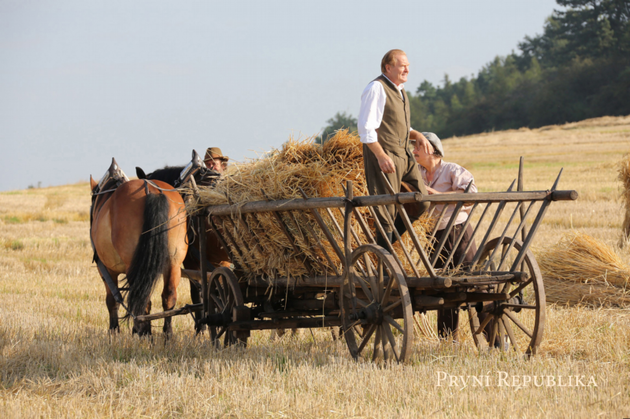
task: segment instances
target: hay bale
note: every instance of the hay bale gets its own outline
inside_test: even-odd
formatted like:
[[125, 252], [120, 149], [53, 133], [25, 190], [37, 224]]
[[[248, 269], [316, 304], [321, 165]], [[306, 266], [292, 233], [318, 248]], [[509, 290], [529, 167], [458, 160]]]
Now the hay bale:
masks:
[[584, 304], [594, 306], [630, 306], [630, 290], [628, 284], [630, 277], [630, 267], [624, 263], [611, 247], [592, 237], [577, 231], [564, 235], [557, 244], [538, 257], [538, 262], [544, 279], [547, 301], [563, 304]]
[[625, 211], [624, 220], [622, 226], [622, 237], [620, 245], [626, 245], [630, 240], [630, 154], [628, 154], [619, 162], [618, 179], [622, 184], [622, 198], [624, 202]]
[[302, 198], [300, 187], [311, 197], [328, 197], [345, 195], [341, 186], [348, 180], [352, 180], [356, 195], [367, 195], [367, 188], [363, 172], [362, 146], [356, 133], [351, 133], [346, 130], [341, 130], [322, 146], [314, 143], [312, 137], [299, 142], [291, 138], [278, 150], [273, 150], [261, 158], [240, 164], [230, 166], [228, 173], [216, 186], [214, 190], [205, 189], [201, 195], [201, 205], [217, 205], [230, 202], [236, 204], [268, 199]]
[[[342, 129], [323, 145], [314, 144], [313, 137], [299, 142], [290, 138], [280, 150], [275, 150], [258, 159], [231, 166], [227, 174], [213, 189], [200, 188], [199, 200], [189, 200], [189, 213], [201, 207], [225, 204], [240, 204], [262, 200], [302, 199], [301, 188], [310, 197], [332, 197], [345, 195], [342, 187], [349, 180], [353, 182], [355, 196], [368, 195], [363, 168], [362, 145], [357, 134]], [[231, 246], [233, 254], [243, 253], [241, 260], [237, 261], [245, 270], [245, 274], [250, 277], [276, 278], [283, 277], [301, 277], [313, 274], [305, 266], [304, 261], [312, 265], [312, 271], [318, 275], [329, 275], [336, 271], [342, 273], [343, 265], [312, 215], [307, 211], [280, 214], [295, 241], [296, 249], [286, 236], [273, 214], [265, 213], [235, 215], [219, 222], [218, 229], [230, 232], [237, 242], [237, 246]], [[336, 223], [343, 228], [343, 215], [338, 209], [331, 209], [334, 221], [325, 210], [319, 210], [329, 229], [333, 233], [339, 246], [343, 249], [342, 237], [337, 232]], [[422, 240], [429, 221], [425, 217], [414, 224], [418, 235]], [[368, 242], [357, 221], [353, 219], [353, 227], [363, 244]], [[373, 230], [373, 221], [367, 208], [359, 208], [360, 212]], [[319, 244], [323, 246], [331, 261], [324, 256]], [[405, 259], [403, 253], [397, 251], [401, 260]], [[313, 238], [311, 232], [316, 232], [317, 239]]]

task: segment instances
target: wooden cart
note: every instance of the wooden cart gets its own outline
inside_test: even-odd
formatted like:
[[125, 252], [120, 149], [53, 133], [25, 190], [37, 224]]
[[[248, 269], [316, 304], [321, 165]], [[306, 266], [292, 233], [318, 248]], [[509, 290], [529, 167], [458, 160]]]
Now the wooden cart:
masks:
[[[351, 355], [355, 358], [384, 358], [403, 362], [409, 358], [414, 340], [414, 312], [454, 308], [467, 310], [474, 340], [479, 348], [492, 346], [529, 355], [535, 352], [542, 339], [545, 322], [545, 292], [540, 270], [530, 250], [531, 243], [551, 202], [577, 199], [577, 191], [555, 190], [561, 173], [551, 189], [546, 191], [512, 191], [516, 180], [506, 192], [423, 196], [417, 192], [372, 196], [353, 196], [351, 182], [345, 186], [346, 197], [310, 198], [248, 202], [242, 205], [217, 205], [203, 208], [195, 224], [200, 238], [199, 253], [205, 255], [206, 225], [230, 253], [233, 269], [209, 266], [208, 261], [202, 261], [200, 271], [183, 270], [184, 275], [197, 283], [201, 291], [202, 302], [166, 312], [143, 316], [140, 321], [196, 312], [196, 326], [207, 325], [214, 342], [225, 344], [246, 343], [251, 330], [300, 328], [341, 327]], [[410, 224], [405, 205], [423, 201], [445, 205], [438, 217], [443, 218], [447, 207], [454, 208], [453, 221], [464, 206], [471, 207], [467, 223], [474, 224], [473, 238], [478, 248], [472, 266], [466, 268], [450, 254], [445, 264], [453, 267], [447, 271], [435, 269], [437, 258], [454, 223], [450, 221], [441, 237], [435, 237], [435, 231], [428, 237], [433, 243], [433, 251], [427, 252]], [[300, 260], [308, 274], [299, 277], [279, 276], [252, 277], [251, 261], [247, 255], [264, 249], [265, 245], [249, 227], [247, 220], [255, 220], [264, 214], [271, 215], [293, 247], [299, 239], [318, 249], [320, 257]], [[395, 205], [407, 225], [412, 245], [399, 244], [398, 255], [391, 244], [384, 248], [375, 244], [373, 229], [383, 229], [372, 211], [378, 205]], [[519, 173], [519, 187], [522, 183], [522, 169]], [[366, 214], [372, 214], [369, 226]], [[461, 239], [461, 233], [455, 243], [454, 249]], [[238, 224], [238, 236], [233, 234]]]

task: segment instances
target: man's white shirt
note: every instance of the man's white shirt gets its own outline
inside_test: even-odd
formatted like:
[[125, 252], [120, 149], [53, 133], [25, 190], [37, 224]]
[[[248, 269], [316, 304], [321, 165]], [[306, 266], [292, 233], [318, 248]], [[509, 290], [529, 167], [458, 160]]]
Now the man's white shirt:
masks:
[[[386, 94], [383, 85], [378, 81], [371, 81], [364, 90], [361, 96], [361, 104], [358, 119], [358, 131], [361, 142], [367, 144], [377, 142], [378, 140], [376, 129], [381, 126], [386, 100]], [[397, 86], [402, 99], [404, 99], [402, 92], [405, 85], [401, 84]], [[391, 82], [385, 75], [382, 76], [386, 78]]]

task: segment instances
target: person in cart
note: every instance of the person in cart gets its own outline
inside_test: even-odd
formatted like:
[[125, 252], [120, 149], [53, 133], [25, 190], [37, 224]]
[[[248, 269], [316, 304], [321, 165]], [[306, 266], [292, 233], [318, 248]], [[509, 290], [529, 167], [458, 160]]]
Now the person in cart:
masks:
[[[435, 133], [429, 132], [422, 133], [429, 143], [429, 151], [420, 143], [414, 142], [413, 154], [429, 195], [436, 194], [463, 193], [470, 183], [469, 193], [477, 193], [477, 188], [473, 176], [468, 170], [455, 163], [444, 161], [444, 150], [440, 139]], [[469, 267], [477, 250], [474, 240], [464, 256], [463, 254], [471, 240], [473, 230], [470, 222], [466, 227], [464, 235], [456, 249], [453, 249], [453, 245], [461, 233], [472, 206], [462, 208], [459, 213], [445, 243], [444, 247], [436, 260], [435, 268], [450, 268], [463, 257], [462, 268]], [[456, 341], [459, 316], [459, 309], [438, 309], [438, 335], [443, 338], [451, 335]], [[434, 236], [439, 239], [443, 234], [454, 212], [454, 206], [450, 205], [447, 209]], [[433, 214], [440, 214], [444, 205], [437, 205]], [[451, 253], [454, 253], [449, 266], [443, 266]]]
[[229, 157], [223, 155], [221, 149], [218, 147], [209, 147], [206, 151], [204, 159], [204, 164], [205, 162], [207, 168], [215, 171], [222, 175], [227, 169]]
[[[381, 62], [381, 75], [368, 84], [362, 94], [357, 128], [363, 148], [364, 169], [369, 195], [389, 195], [387, 183], [380, 172], [384, 173], [396, 193], [401, 192], [402, 182], [406, 182], [414, 190], [426, 195], [423, 183], [411, 153], [410, 138], [427, 147], [428, 143], [421, 133], [412, 129], [410, 125], [410, 103], [404, 87], [409, 71], [409, 62], [404, 50], [394, 49], [386, 53]], [[394, 228], [401, 236], [407, 229], [401, 218], [397, 216], [395, 205], [389, 205], [383, 208], [375, 207], [376, 215], [385, 233], [385, 238], [376, 230], [376, 244], [388, 249], [387, 241], [394, 243], [398, 237], [393, 234]], [[419, 217], [428, 207], [425, 202], [418, 204], [418, 211], [415, 215]]]

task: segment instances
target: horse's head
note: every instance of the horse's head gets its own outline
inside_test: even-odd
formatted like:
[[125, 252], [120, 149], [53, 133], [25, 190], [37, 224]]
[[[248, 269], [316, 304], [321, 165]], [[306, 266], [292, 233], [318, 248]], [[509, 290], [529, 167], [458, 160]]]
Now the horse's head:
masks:
[[208, 169], [203, 161], [197, 152], [193, 149], [191, 162], [185, 166], [173, 167], [168, 166], [163, 169], [159, 169], [146, 175], [140, 167], [136, 167], [136, 173], [139, 179], [160, 180], [165, 182], [176, 188], [186, 184], [193, 178], [198, 185], [213, 185], [221, 175], [218, 172]]

